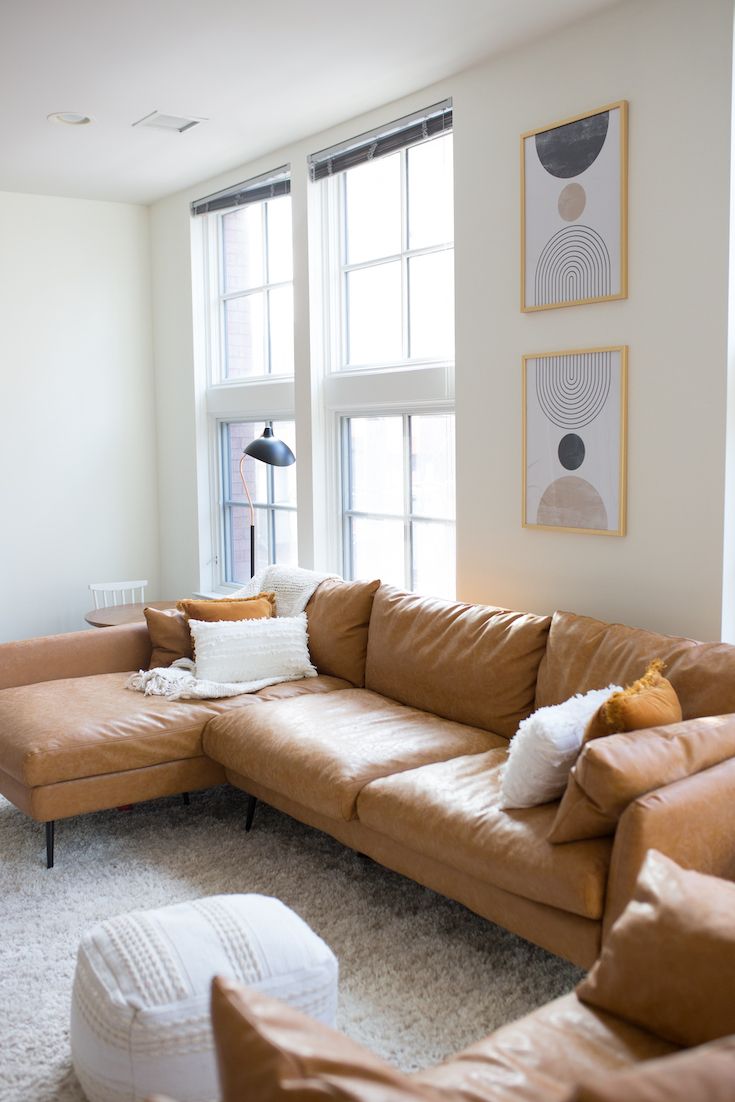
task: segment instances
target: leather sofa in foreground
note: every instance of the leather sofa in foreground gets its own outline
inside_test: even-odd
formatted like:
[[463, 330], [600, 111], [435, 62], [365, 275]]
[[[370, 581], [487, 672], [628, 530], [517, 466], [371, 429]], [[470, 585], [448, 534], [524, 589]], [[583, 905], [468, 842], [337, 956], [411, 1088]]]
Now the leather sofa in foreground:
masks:
[[[150, 643], [145, 624], [12, 643], [0, 646], [0, 792], [35, 820], [46, 823], [87, 812], [228, 782], [561, 956], [586, 967], [598, 957], [603, 937], [628, 902], [645, 854], [651, 846], [689, 867], [733, 880], [735, 873], [735, 647], [675, 638], [562, 612], [546, 617], [424, 598], [375, 583], [325, 581], [307, 605], [311, 656], [320, 676], [225, 700], [185, 702], [146, 697], [123, 688], [130, 671], [148, 666]], [[500, 770], [519, 722], [539, 707], [564, 701], [577, 692], [635, 681], [653, 658], [663, 659], [682, 706], [683, 722], [648, 732], [644, 754], [623, 733], [597, 740], [582, 751], [575, 774], [612, 777], [597, 794], [599, 835], [559, 844], [548, 840], [559, 802], [512, 812], [500, 809]]]
[[[266, 994], [222, 977], [213, 979], [211, 1006], [222, 1102], [256, 1099], [261, 1102], [422, 1102], [731, 1102], [735, 1094], [735, 933], [731, 919], [735, 904], [735, 885], [682, 868], [655, 851], [648, 852], [630, 903], [614, 926], [600, 959], [575, 991], [498, 1030], [435, 1067], [405, 1075], [351, 1039]], [[148, 1102], [168, 1102], [159, 1097]]]

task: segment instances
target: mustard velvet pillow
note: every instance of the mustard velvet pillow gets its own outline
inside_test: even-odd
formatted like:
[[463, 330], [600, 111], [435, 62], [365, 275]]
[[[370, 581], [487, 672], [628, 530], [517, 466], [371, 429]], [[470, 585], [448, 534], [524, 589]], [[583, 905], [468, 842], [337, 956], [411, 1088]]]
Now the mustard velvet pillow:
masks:
[[344, 1035], [308, 1017], [279, 1000], [220, 977], [215, 977], [212, 986], [211, 1010], [219, 1073], [222, 1102], [275, 1102], [286, 1098], [295, 1102], [424, 1102], [440, 1102], [446, 1095], [399, 1072]]
[[144, 611], [152, 647], [149, 669], [168, 667], [175, 661], [182, 658], [193, 659], [193, 647], [190, 630], [186, 618], [183, 613], [175, 609], [160, 610], [146, 607]]
[[[585, 730], [582, 749], [589, 743], [603, 737], [675, 724], [682, 720], [682, 710], [677, 694], [670, 682], [662, 676], [664, 662], [657, 658], [650, 663], [643, 676], [623, 690], [613, 693], [598, 709], [591, 718]], [[615, 804], [616, 796], [613, 792], [609, 800], [604, 793], [600, 800], [590, 800], [581, 781], [580, 771], [576, 766], [571, 772], [555, 819], [548, 837], [549, 841], [557, 843], [579, 840], [613, 833], [624, 804], [614, 814], [604, 810], [601, 805]], [[639, 787], [632, 799], [668, 780], [664, 762], [661, 780], [654, 776], [648, 780], [648, 787]], [[632, 786], [628, 785], [625, 790], [630, 792]]]
[[227, 599], [186, 599], [177, 602], [177, 607], [188, 619], [201, 620], [210, 622], [221, 621], [237, 621], [249, 619], [269, 618], [276, 615], [276, 598], [274, 592], [266, 592], [251, 597]]
[[591, 719], [585, 731], [584, 741], [626, 731], [640, 730], [682, 721], [682, 709], [676, 692], [671, 684], [662, 674], [665, 663], [657, 658], [650, 663], [643, 676], [620, 692], [614, 693], [598, 710]]
[[735, 1034], [735, 883], [682, 868], [656, 850], [648, 850], [631, 900], [611, 929], [597, 963], [575, 991], [582, 1002], [615, 1015], [677, 1045], [690, 1047]]

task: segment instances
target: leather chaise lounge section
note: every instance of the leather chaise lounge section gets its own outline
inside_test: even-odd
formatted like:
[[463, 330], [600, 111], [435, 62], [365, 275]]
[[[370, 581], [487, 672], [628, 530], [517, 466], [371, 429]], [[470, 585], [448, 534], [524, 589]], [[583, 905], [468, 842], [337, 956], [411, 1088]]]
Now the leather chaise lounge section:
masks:
[[227, 700], [187, 702], [156, 701], [122, 688], [128, 672], [148, 665], [150, 646], [144, 624], [0, 646], [0, 792], [33, 818], [42, 821], [211, 786], [226, 781], [532, 941], [585, 967], [597, 958], [603, 934], [628, 901], [646, 850], [654, 846], [683, 865], [735, 879], [735, 758], [637, 798], [624, 812], [613, 836], [554, 845], [547, 839], [558, 803], [517, 811], [500, 811], [500, 771], [517, 724], [535, 709], [610, 683], [635, 681], [652, 657], [662, 657], [682, 703], [685, 718], [735, 713], [735, 646], [696, 643], [561, 612], [548, 617], [430, 599], [372, 583], [341, 583], [323, 582], [307, 607], [311, 653], [320, 676]]

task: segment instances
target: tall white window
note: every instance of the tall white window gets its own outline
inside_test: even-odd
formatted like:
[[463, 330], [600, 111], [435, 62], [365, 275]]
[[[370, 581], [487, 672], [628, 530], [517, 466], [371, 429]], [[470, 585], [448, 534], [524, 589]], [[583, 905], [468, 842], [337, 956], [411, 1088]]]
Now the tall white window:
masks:
[[340, 477], [340, 556], [347, 577], [377, 576], [408, 589], [451, 596], [455, 589], [453, 366], [454, 362], [454, 271], [451, 104], [447, 102], [310, 157], [312, 179], [322, 182], [323, 255], [326, 368], [323, 395]]
[[[202, 329], [207, 361], [207, 398], [212, 496], [212, 552], [207, 586], [218, 589], [243, 583], [250, 577], [250, 511], [240, 473], [244, 447], [263, 432], [266, 423], [294, 450], [293, 380], [294, 364], [292, 226], [289, 170], [285, 167], [194, 203], [191, 210], [200, 231], [205, 306]], [[295, 467], [275, 468], [246, 456], [241, 467], [254, 507], [256, 541], [255, 570], [270, 562], [297, 563]]]

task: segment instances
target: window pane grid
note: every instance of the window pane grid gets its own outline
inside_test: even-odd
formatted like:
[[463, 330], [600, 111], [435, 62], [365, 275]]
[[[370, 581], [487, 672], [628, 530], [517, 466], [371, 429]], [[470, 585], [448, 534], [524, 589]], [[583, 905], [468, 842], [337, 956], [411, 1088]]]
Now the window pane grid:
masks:
[[287, 296], [293, 287], [290, 227], [290, 197], [279, 197], [221, 213], [218, 217], [218, 289], [221, 360], [217, 377], [223, 381], [293, 373], [293, 345], [291, 333], [274, 333], [274, 327], [293, 326], [290, 298], [280, 298], [278, 311], [272, 298], [274, 293]]
[[[450, 173], [451, 157], [451, 137], [433, 140], [446, 144], [415, 162], [409, 179], [409, 155], [433, 141], [403, 150], [384, 160], [395, 163], [394, 182], [386, 190], [385, 164], [367, 165], [342, 173], [336, 185], [339, 268], [339, 336], [340, 358], [336, 370], [350, 370], [426, 362], [451, 362], [453, 358], [453, 243], [450, 239], [452, 224]], [[400, 194], [399, 226], [387, 233], [375, 211], [391, 220], [390, 187], [395, 186]], [[377, 187], [373, 211], [366, 201], [365, 172], [374, 173]], [[431, 201], [448, 207], [438, 213], [439, 241], [431, 232]], [[369, 234], [358, 218], [363, 217], [376, 242], [371, 256]], [[385, 247], [395, 241], [400, 247], [400, 252]], [[381, 318], [380, 328], [373, 323], [376, 316]], [[443, 175], [437, 182], [432, 176]]]
[[343, 265], [343, 272], [348, 273], [372, 267], [379, 267], [387, 263], [399, 261], [405, 257], [407, 259], [434, 254], [440, 252], [452, 252], [454, 247], [453, 242], [444, 244], [413, 249], [407, 249], [403, 252], [350, 264]]
[[273, 290], [281, 288], [287, 288], [292, 285], [291, 281], [279, 281], [281, 282], [266, 283], [251, 287], [246, 290], [223, 293], [220, 297], [221, 302], [225, 303], [235, 300], [246, 298], [249, 296], [266, 293]]
[[[425, 514], [416, 504], [427, 503], [429, 490], [434, 491], [438, 507], [446, 510], [447, 487], [453, 484], [452, 416], [445, 414], [403, 414], [353, 416], [342, 418], [342, 476], [344, 569], [347, 577], [379, 575], [383, 580], [407, 588], [451, 596], [454, 588], [454, 517]], [[357, 503], [385, 499], [386, 489], [396, 499], [394, 511], [367, 507]], [[400, 447], [396, 436], [397, 429], [400, 433]]]

